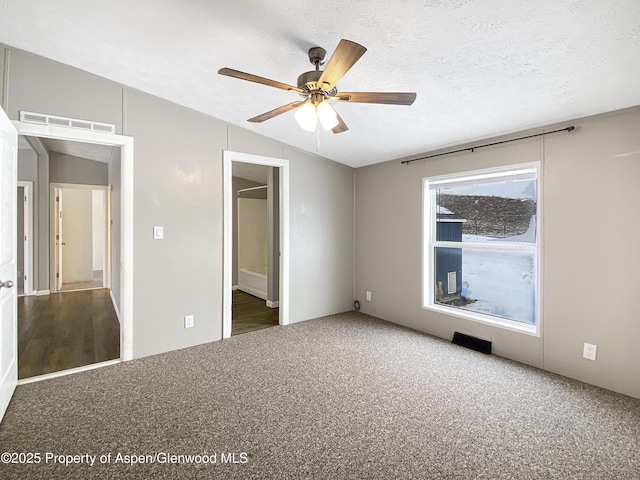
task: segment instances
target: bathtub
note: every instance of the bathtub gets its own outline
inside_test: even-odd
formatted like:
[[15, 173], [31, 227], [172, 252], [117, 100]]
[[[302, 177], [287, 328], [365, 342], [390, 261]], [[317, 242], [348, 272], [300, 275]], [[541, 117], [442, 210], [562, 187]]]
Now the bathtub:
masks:
[[267, 300], [267, 271], [266, 267], [248, 267], [238, 269], [238, 289], [262, 299]]

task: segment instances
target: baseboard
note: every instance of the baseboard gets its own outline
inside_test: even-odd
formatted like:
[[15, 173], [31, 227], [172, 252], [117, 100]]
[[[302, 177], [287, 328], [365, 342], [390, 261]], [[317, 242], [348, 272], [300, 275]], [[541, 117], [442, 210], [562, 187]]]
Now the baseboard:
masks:
[[267, 300], [266, 302], [266, 306], [270, 308], [279, 308], [279, 301], [271, 301]]
[[110, 291], [110, 295], [116, 316], [120, 324], [122, 324], [121, 317], [119, 310], [116, 303], [115, 299], [113, 295], [113, 291], [111, 289]]
[[238, 290], [244, 291], [244, 292], [259, 298], [266, 301], [266, 295], [262, 292], [256, 289], [246, 286], [242, 285], [244, 286], [239, 286]]
[[43, 296], [50, 295], [51, 293], [51, 291], [49, 290], [42, 290], [38, 291], [35, 291], [35, 296]]
[[233, 287], [232, 285], [232, 292], [233, 290], [237, 290], [239, 289], [238, 285], [234, 285]]

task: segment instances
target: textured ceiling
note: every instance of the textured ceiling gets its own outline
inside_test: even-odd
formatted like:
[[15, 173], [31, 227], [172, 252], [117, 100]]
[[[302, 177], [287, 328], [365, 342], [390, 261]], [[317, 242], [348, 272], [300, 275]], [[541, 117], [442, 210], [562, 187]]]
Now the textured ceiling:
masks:
[[[42, 55], [183, 105], [294, 146], [352, 166], [359, 166], [416, 154], [446, 146], [640, 104], [640, 1], [636, 0], [384, 0], [326, 0], [322, 2], [239, 0], [113, 0], [101, 3], [78, 0], [15, 0], [0, 2], [0, 43]], [[218, 68], [229, 67], [294, 85], [299, 74], [312, 69], [306, 51], [317, 44], [331, 53], [342, 37], [366, 46], [368, 50], [337, 86], [341, 91], [416, 91], [417, 99], [412, 107], [340, 103], [335, 106], [351, 130], [338, 135], [322, 132], [318, 135], [301, 130], [290, 112], [258, 125], [245, 120], [299, 98], [293, 93], [218, 75]]]

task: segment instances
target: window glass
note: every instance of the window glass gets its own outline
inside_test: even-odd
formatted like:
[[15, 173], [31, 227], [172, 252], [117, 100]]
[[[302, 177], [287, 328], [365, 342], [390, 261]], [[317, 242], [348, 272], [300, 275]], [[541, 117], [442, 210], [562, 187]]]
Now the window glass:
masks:
[[537, 320], [538, 208], [537, 167], [526, 166], [520, 169], [507, 169], [481, 173], [477, 175], [466, 173], [457, 177], [447, 177], [443, 179], [425, 179], [425, 277], [424, 306], [434, 305], [473, 314], [474, 319], [490, 319], [492, 323], [503, 321], [536, 326]]
[[535, 253], [524, 251], [465, 248], [449, 248], [435, 247], [436, 290], [434, 303], [535, 325], [536, 320], [535, 305], [536, 280]]
[[436, 199], [437, 241], [484, 242], [498, 241], [503, 242], [536, 243], [536, 218], [537, 196], [535, 179], [522, 179], [524, 180], [503, 181], [466, 186], [450, 187], [443, 186], [435, 190]]

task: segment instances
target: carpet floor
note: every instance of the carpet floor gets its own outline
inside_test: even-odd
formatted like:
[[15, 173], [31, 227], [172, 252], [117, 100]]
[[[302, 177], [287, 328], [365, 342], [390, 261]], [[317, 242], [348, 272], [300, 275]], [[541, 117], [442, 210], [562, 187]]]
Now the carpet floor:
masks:
[[3, 456], [0, 470], [2, 479], [46, 479], [69, 478], [98, 479], [495, 479], [638, 479], [640, 470], [640, 400], [615, 393], [493, 356], [485, 355], [360, 313], [349, 313], [252, 332], [221, 341], [18, 387], [0, 428], [0, 451], [27, 454]]

